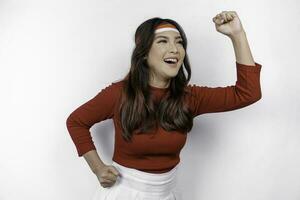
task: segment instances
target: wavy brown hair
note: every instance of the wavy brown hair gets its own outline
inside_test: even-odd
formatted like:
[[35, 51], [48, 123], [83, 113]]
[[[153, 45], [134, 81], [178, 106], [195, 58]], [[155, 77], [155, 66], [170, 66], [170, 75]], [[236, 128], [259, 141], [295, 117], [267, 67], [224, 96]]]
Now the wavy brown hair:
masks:
[[[191, 70], [187, 53], [185, 56], [183, 63], [176, 76], [170, 80], [170, 85], [167, 92], [158, 105], [156, 105], [150, 95], [149, 76], [149, 68], [145, 59], [144, 58], [149, 52], [153, 42], [155, 28], [162, 23], [169, 23], [174, 25], [178, 30], [183, 40], [183, 45], [186, 52], [187, 45], [187, 39], [183, 30], [179, 24], [173, 20], [156, 17], [143, 22], [137, 29], [135, 33], [135, 46], [131, 58], [131, 67], [124, 79], [124, 86], [122, 90], [122, 96], [119, 109], [122, 132], [122, 137], [127, 141], [131, 141], [132, 135], [134, 133], [138, 134], [145, 133], [152, 131], [155, 126], [156, 129], [158, 124], [164, 129], [168, 131], [172, 131], [176, 130], [184, 134], [185, 134], [191, 130], [193, 125], [193, 117], [184, 99], [185, 95], [188, 93], [185, 89], [191, 77]], [[184, 72], [184, 67], [187, 72], [187, 78]]]

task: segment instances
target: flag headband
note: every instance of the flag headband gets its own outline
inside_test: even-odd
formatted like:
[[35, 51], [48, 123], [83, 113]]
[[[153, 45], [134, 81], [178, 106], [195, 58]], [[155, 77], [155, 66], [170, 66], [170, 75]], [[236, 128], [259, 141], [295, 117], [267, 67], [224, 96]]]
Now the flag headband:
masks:
[[177, 30], [176, 26], [173, 25], [168, 23], [169, 24], [162, 24], [156, 27], [155, 32], [153, 33], [158, 33], [166, 31], [174, 31], [178, 33], [181, 33]]

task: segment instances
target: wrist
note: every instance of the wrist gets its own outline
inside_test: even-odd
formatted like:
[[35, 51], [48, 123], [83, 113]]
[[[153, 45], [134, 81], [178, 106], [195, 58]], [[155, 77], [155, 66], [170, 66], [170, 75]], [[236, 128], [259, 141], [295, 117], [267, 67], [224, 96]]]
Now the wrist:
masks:
[[234, 34], [230, 35], [230, 39], [234, 42], [235, 42], [246, 39], [246, 32], [243, 30], [239, 32]]

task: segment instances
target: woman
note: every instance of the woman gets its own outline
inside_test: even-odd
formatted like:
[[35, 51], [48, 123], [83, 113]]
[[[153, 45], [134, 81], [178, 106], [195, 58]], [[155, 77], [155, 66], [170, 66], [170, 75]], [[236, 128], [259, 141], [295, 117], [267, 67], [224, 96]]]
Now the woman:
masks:
[[[83, 156], [101, 184], [95, 193], [93, 200], [100, 200], [107, 199], [114, 200], [153, 199], [173, 200], [182, 198], [176, 187], [176, 174], [180, 160], [179, 155], [181, 150], [185, 144], [187, 134], [193, 127], [193, 118], [201, 114], [234, 110], [253, 104], [261, 98], [260, 77], [261, 66], [253, 60], [244, 30], [236, 12], [232, 11], [224, 11], [213, 18], [217, 31], [228, 36], [232, 40], [236, 58], [237, 80], [235, 85], [215, 88], [188, 84], [191, 76], [191, 69], [186, 51], [187, 47], [187, 40], [184, 32], [179, 24], [170, 19], [152, 18], [142, 23], [137, 29], [135, 35], [135, 42], [136, 46], [132, 54], [130, 71], [122, 81], [115, 82], [100, 91], [95, 97], [84, 104], [71, 113], [67, 120], [67, 128], [80, 156]], [[94, 124], [107, 119], [113, 119], [115, 130], [115, 146], [112, 165], [104, 164], [99, 157], [93, 142], [89, 130]], [[187, 78], [184, 72], [184, 67], [187, 72]]]

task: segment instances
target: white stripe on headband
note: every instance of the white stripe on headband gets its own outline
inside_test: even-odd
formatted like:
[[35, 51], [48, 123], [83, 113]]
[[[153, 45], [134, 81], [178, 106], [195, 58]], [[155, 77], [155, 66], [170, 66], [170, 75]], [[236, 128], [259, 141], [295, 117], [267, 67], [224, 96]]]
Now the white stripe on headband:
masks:
[[166, 27], [164, 28], [160, 28], [156, 30], [155, 29], [155, 33], [158, 33], [166, 31], [174, 31], [178, 33], [180, 33], [177, 29], [173, 28], [170, 28]]

